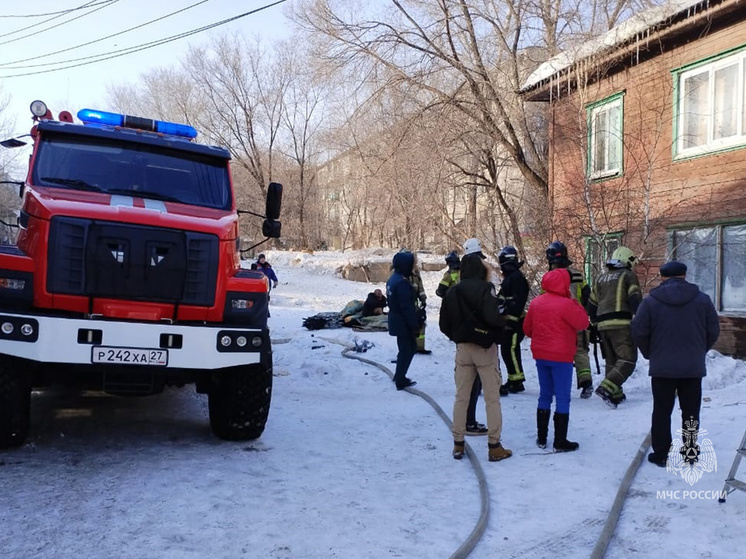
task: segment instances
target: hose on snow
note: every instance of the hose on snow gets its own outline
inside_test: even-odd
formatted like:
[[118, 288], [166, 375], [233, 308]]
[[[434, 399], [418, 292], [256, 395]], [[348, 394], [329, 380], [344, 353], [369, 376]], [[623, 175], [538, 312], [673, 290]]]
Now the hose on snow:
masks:
[[[486, 529], [489, 517], [490, 507], [489, 489], [483, 469], [476, 455], [469, 444], [465, 441], [465, 451], [474, 471], [478, 482], [480, 494], [480, 514], [476, 524], [464, 542], [450, 555], [449, 559], [464, 559], [468, 557], [482, 537]], [[386, 374], [393, 380], [393, 374], [390, 369], [375, 361], [354, 354], [360, 351], [358, 344], [351, 346], [337, 340], [322, 338], [326, 341], [345, 346], [342, 355], [347, 358], [354, 359], [378, 368]], [[433, 398], [425, 392], [409, 387], [404, 390], [421, 398], [428, 402], [445, 423], [450, 432], [452, 425], [450, 418]]]
[[[605, 555], [619, 519], [631, 484], [650, 446], [652, 434], [648, 433], [639, 448], [628, 467], [617, 491], [616, 497], [608, 514], [602, 530], [591, 554], [590, 559], [603, 559]], [[469, 556], [485, 532], [489, 516], [489, 488], [481, 465], [470, 445], [466, 441], [465, 450], [475, 473], [479, 485], [481, 502], [480, 515], [476, 524], [469, 536], [448, 559], [464, 559]], [[344, 346], [342, 353], [344, 357], [355, 359], [380, 369], [393, 380], [393, 374], [390, 369], [379, 363], [351, 353], [365, 351], [368, 347], [362, 347], [355, 341], [353, 347], [338, 340], [324, 338], [326, 341]], [[425, 392], [410, 387], [403, 390], [420, 397], [429, 403], [442, 419], [450, 431], [452, 423], [449, 417], [434, 399]]]
[[608, 515], [601, 533], [591, 554], [590, 559], [603, 559], [615, 530], [618, 521], [630, 486], [634, 477], [642, 462], [651, 442], [651, 434], [648, 433], [627, 469], [618, 490], [614, 501]]

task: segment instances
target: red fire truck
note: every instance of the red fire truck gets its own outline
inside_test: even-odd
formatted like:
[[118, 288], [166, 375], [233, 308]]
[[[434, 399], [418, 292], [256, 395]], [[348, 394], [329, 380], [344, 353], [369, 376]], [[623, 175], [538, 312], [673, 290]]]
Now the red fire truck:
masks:
[[[42, 101], [30, 105], [35, 123], [31, 131], [33, 149], [25, 181], [1, 181], [18, 186], [23, 200], [16, 244], [0, 246], [0, 449], [22, 445], [29, 434], [31, 391], [59, 384], [118, 395], [153, 395], [170, 386], [195, 385], [197, 392], [208, 394], [210, 427], [217, 437], [231, 441], [258, 438], [266, 427], [272, 388], [272, 352], [267, 324], [269, 284], [263, 273], [240, 268], [239, 215], [231, 180], [228, 150], [191, 141], [198, 135], [192, 126], [87, 109], [78, 112], [79, 123], [65, 110], [55, 119]], [[266, 238], [280, 237], [281, 184], [269, 184], [262, 232]], [[14, 137], [1, 145], [14, 148], [25, 143]]]

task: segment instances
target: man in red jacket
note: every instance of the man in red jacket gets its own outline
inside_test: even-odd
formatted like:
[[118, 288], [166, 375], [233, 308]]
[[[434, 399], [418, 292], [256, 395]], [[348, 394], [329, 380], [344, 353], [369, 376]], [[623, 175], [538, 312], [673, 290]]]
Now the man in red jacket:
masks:
[[565, 269], [556, 269], [546, 273], [542, 279], [541, 285], [544, 293], [533, 300], [530, 305], [523, 326], [526, 336], [531, 337], [531, 350], [536, 363], [540, 386], [540, 392], [537, 409], [537, 444], [541, 449], [546, 447], [552, 400], [556, 398], [556, 406], [554, 416], [554, 450], [560, 452], [573, 451], [580, 447], [578, 443], [567, 440], [568, 424], [573, 375], [573, 364], [577, 342], [577, 333], [588, 328], [589, 320], [586, 311], [579, 302], [571, 298], [569, 290], [571, 281], [570, 273]]

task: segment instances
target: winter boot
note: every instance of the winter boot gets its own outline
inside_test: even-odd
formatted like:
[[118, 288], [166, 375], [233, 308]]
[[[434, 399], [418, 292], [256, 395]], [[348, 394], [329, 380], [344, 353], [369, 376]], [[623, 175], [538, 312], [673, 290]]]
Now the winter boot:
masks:
[[578, 443], [567, 440], [567, 435], [569, 420], [569, 414], [555, 413], [554, 416], [554, 450], [557, 452], [568, 452], [577, 450], [580, 447]]
[[616, 409], [619, 403], [623, 402], [626, 398], [621, 388], [607, 379], [604, 379], [596, 390], [595, 393], [601, 397], [607, 405], [613, 409]]
[[463, 458], [465, 450], [465, 445], [464, 441], [459, 442], [454, 440], [454, 446], [452, 455], [454, 459], [459, 460]]
[[488, 444], [488, 451], [489, 461], [492, 462], [500, 461], [509, 457], [512, 456], [512, 451], [502, 447], [500, 442], [492, 444]]
[[550, 410], [541, 409], [537, 409], [537, 436], [536, 443], [538, 447], [543, 449], [547, 446], [548, 429], [550, 417]]
[[519, 393], [525, 391], [523, 380], [508, 380], [505, 384], [501, 386], [500, 390], [500, 394], [504, 396], [504, 395], [513, 394]]

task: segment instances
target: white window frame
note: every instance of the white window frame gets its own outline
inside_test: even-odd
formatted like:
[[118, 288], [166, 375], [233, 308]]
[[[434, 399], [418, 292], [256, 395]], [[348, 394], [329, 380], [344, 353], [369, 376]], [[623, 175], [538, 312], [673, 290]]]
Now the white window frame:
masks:
[[[724, 292], [726, 288], [724, 284], [725, 278], [726, 256], [724, 252], [724, 230], [731, 228], [742, 228], [746, 224], [740, 223], [725, 223], [694, 227], [677, 227], [668, 230], [668, 251], [672, 259], [676, 259], [689, 264], [690, 257], [685, 254], [679, 254], [677, 240], [679, 236], [686, 238], [691, 232], [706, 230], [713, 232], [714, 241], [713, 245], [699, 245], [711, 247], [714, 266], [714, 284], [710, 287], [714, 287], [713, 302], [719, 313], [732, 316], [746, 316], [746, 308], [739, 306], [734, 307], [726, 304], [724, 300]], [[697, 277], [689, 277], [688, 280], [697, 283]], [[699, 286], [702, 291], [709, 291], [705, 286]], [[745, 285], [742, 289], [746, 289]]]
[[[610, 98], [596, 103], [588, 108], [588, 128], [589, 132], [588, 143], [588, 175], [592, 180], [596, 180], [618, 176], [623, 173], [623, 94], [617, 94]], [[606, 141], [604, 153], [605, 165], [603, 169], [596, 170], [596, 148], [599, 137], [599, 132], [596, 128], [597, 116], [604, 112], [608, 114], [607, 127], [604, 137]], [[611, 109], [618, 109], [616, 127], [617, 134], [615, 134], [614, 128], [611, 124], [610, 119]], [[609, 167], [611, 156], [615, 151], [617, 155], [617, 166]]]
[[[682, 159], [717, 152], [742, 146], [746, 146], [745, 104], [746, 86], [746, 48], [727, 56], [722, 56], [712, 62], [699, 64], [684, 71], [675, 71], [677, 98], [675, 104], [677, 112], [676, 125], [675, 158]], [[714, 109], [716, 100], [715, 85], [715, 77], [716, 72], [732, 65], [738, 65], [738, 74], [736, 78], [737, 95], [735, 111], [736, 123], [736, 134], [726, 138], [715, 138], [715, 125], [717, 116]], [[702, 145], [686, 147], [685, 142], [686, 119], [689, 115], [684, 112], [686, 84], [687, 80], [704, 73], [708, 73], [707, 92], [707, 112], [699, 115], [707, 120], [706, 140]]]

